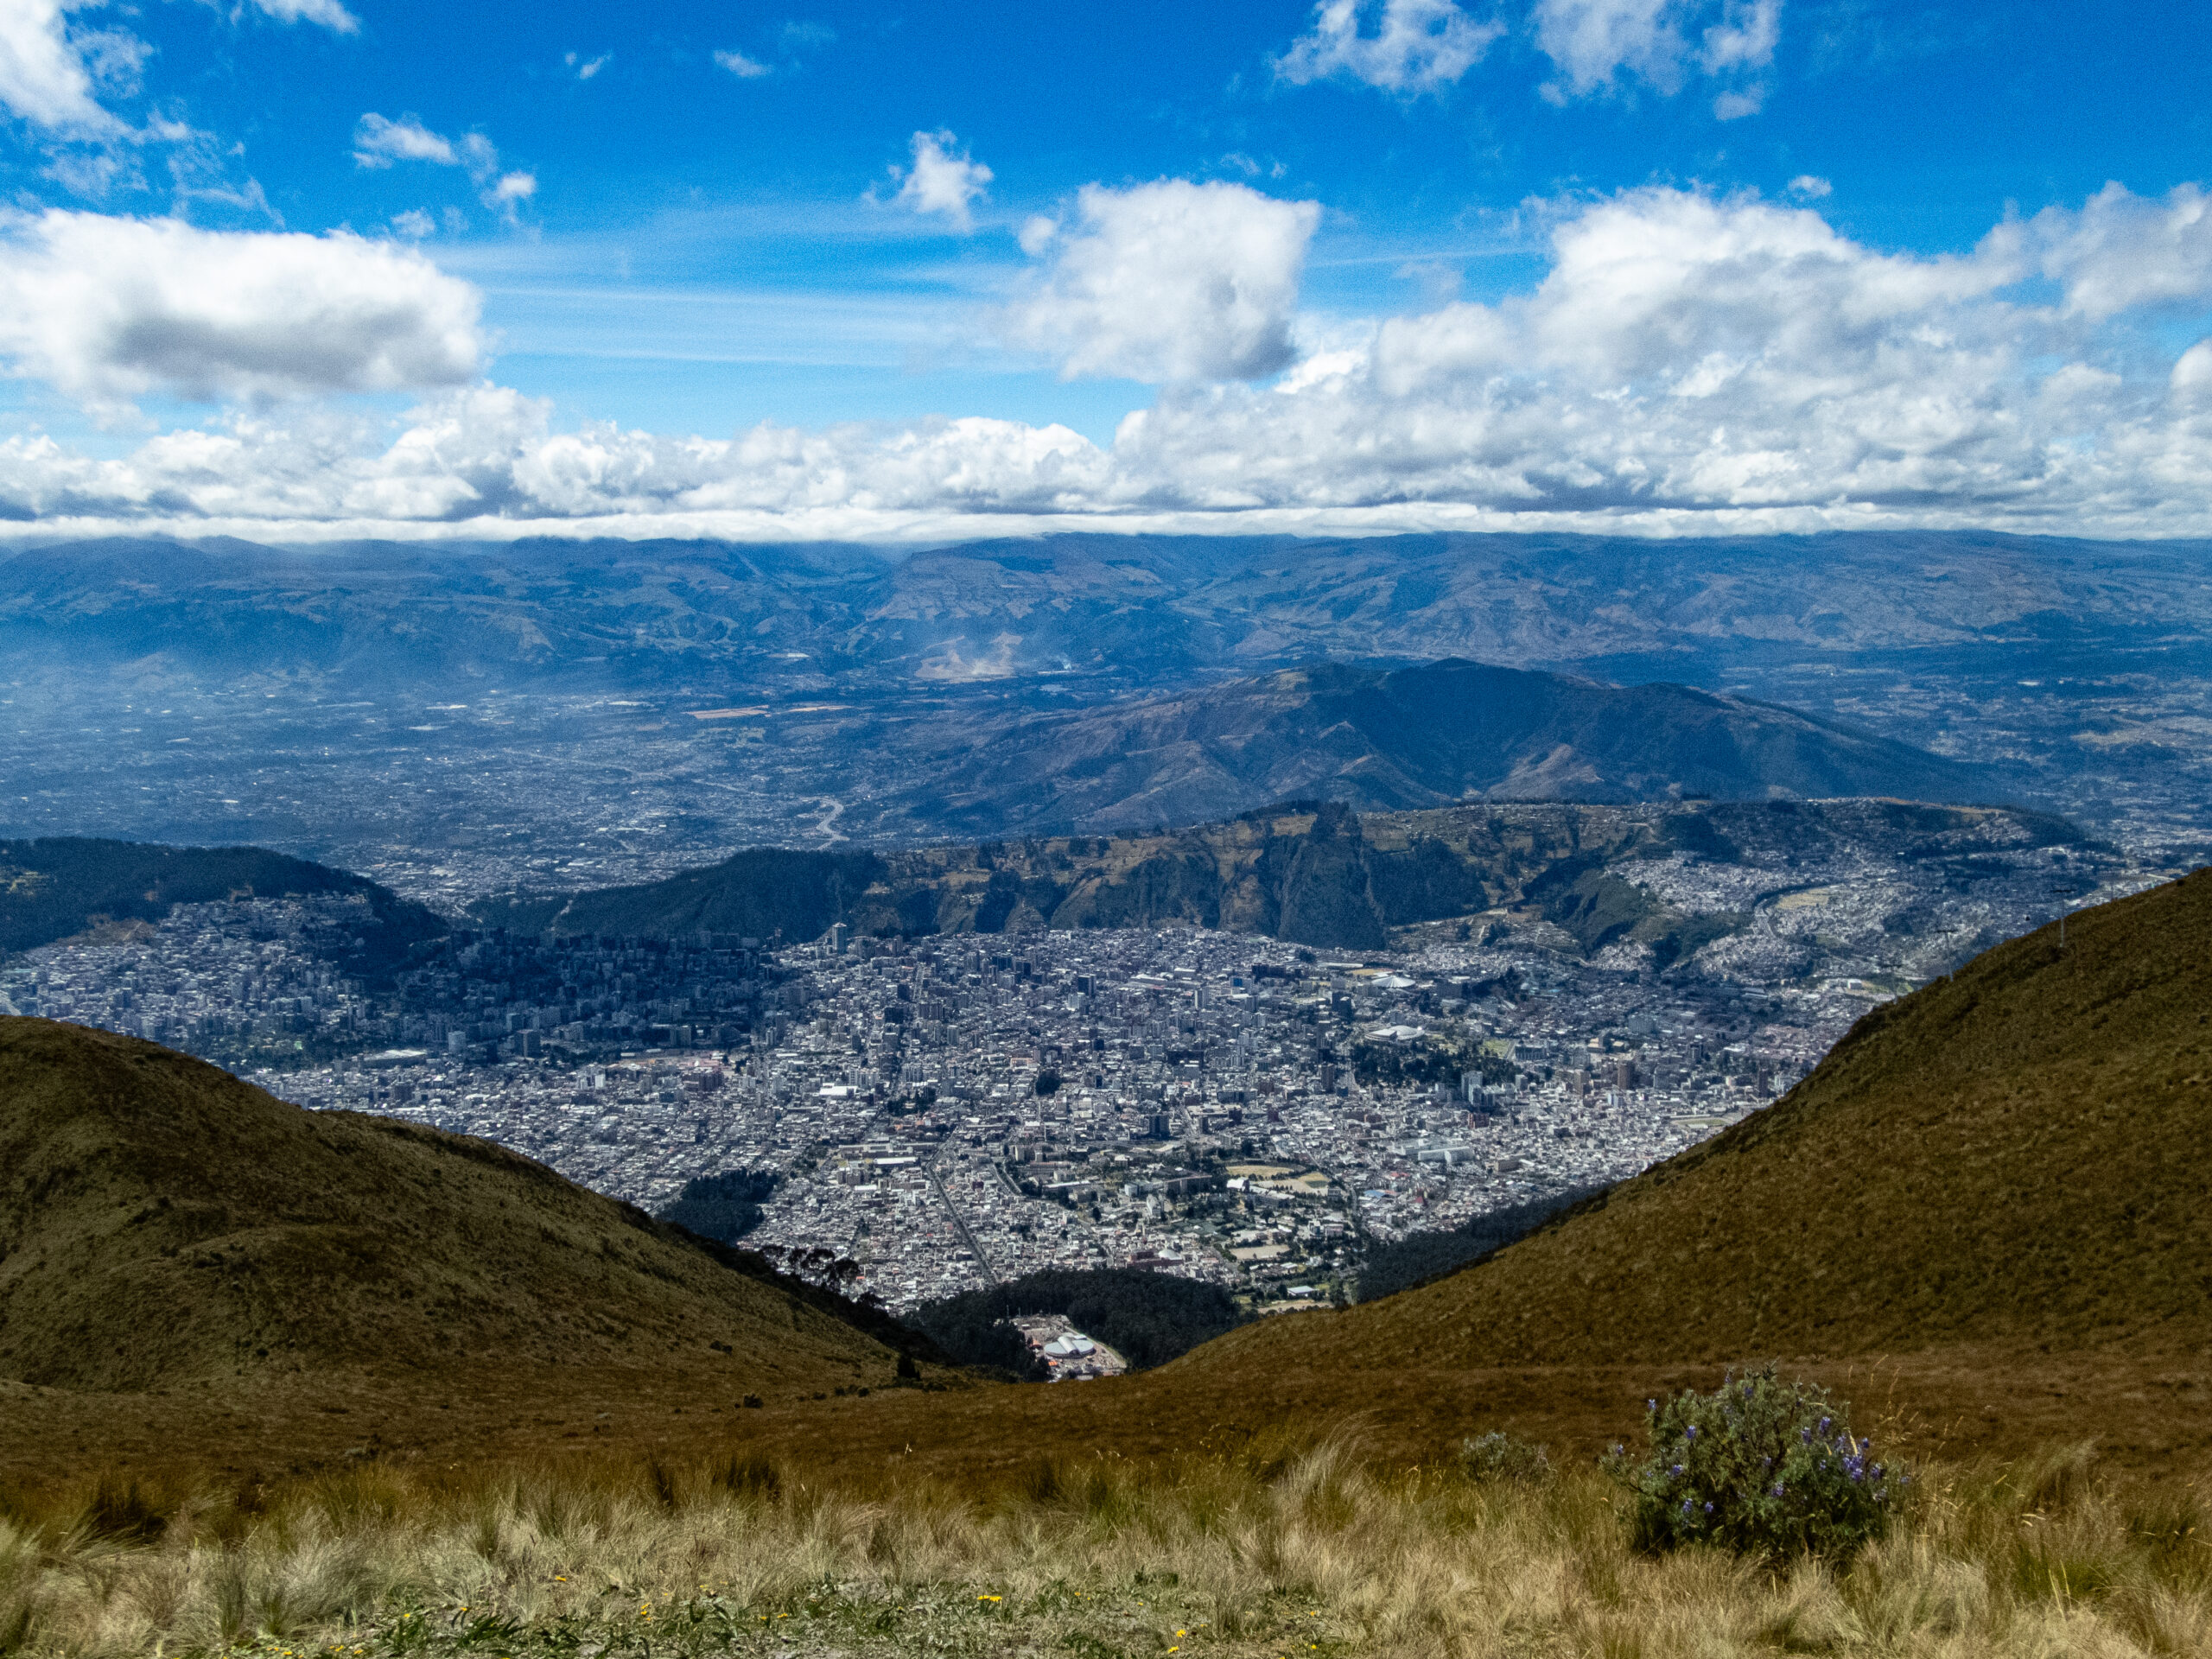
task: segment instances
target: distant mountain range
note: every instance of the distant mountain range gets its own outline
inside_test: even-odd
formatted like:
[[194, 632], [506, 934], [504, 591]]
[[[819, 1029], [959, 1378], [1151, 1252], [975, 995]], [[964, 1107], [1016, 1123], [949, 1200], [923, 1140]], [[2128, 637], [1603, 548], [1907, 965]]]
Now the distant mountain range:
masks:
[[[441, 899], [572, 861], [630, 880], [753, 845], [880, 845], [1196, 823], [1292, 798], [1338, 798], [1365, 810], [1548, 795], [1586, 800], [1878, 792], [1953, 801], [2031, 800], [2166, 846], [2192, 837], [2197, 690], [2212, 671], [2212, 590], [2199, 582], [2202, 546], [1872, 532], [1688, 543], [1604, 537], [1437, 535], [1368, 538], [1049, 537], [921, 550], [570, 542], [298, 548], [124, 540], [0, 550], [0, 766], [12, 779], [0, 817], [10, 833], [261, 842], [353, 866]], [[1510, 671], [1560, 677], [1509, 686]]]
[[1213, 675], [1322, 659], [1409, 661], [1460, 657], [1521, 666], [1639, 664], [1633, 677], [1710, 680], [1737, 663], [1782, 652], [1826, 656], [2096, 641], [2202, 645], [2212, 636], [2212, 599], [2199, 582], [2203, 543], [2109, 543], [1961, 532], [1903, 531], [1676, 541], [1554, 535], [1436, 534], [1361, 538], [1155, 537], [1078, 534], [976, 543], [905, 554], [856, 547], [567, 541], [276, 548], [216, 537], [192, 543], [121, 537], [0, 552], [0, 650], [53, 661], [159, 659], [194, 673], [246, 673], [373, 687], [480, 677], [655, 688], [896, 683], [944, 689], [1048, 675], [1158, 689]]
[[1449, 659], [1397, 671], [1332, 665], [1291, 670], [1155, 699], [1062, 715], [1027, 715], [962, 753], [948, 753], [906, 804], [914, 823], [976, 836], [1164, 827], [1229, 816], [1274, 802], [1303, 798], [1341, 801], [1363, 810], [1391, 810], [1478, 800], [1639, 801], [1882, 796], [1942, 802], [1990, 801], [2012, 792], [2003, 774], [1772, 706], [1671, 684], [1627, 686]]

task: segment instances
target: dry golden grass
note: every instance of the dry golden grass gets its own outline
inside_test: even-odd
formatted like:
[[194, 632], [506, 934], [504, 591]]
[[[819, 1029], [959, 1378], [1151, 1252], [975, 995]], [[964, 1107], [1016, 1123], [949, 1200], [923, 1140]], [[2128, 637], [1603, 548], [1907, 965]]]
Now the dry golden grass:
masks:
[[2024, 1463], [1941, 1471], [1923, 1481], [1905, 1522], [1852, 1561], [1770, 1571], [1717, 1554], [1632, 1555], [1607, 1481], [1585, 1468], [1535, 1484], [1480, 1484], [1452, 1469], [1376, 1466], [1342, 1433], [1301, 1448], [1252, 1445], [1142, 1465], [1109, 1459], [1037, 1465], [992, 1491], [915, 1482], [858, 1488], [799, 1478], [764, 1459], [437, 1478], [369, 1465], [276, 1492], [151, 1501], [118, 1489], [0, 1519], [0, 1651], [77, 1656], [248, 1651], [299, 1659], [478, 1652], [504, 1659], [639, 1653], [1222, 1655], [1565, 1655], [1643, 1659], [1807, 1653], [1929, 1656], [2196, 1655], [2212, 1652], [2212, 1556], [2197, 1521], [2212, 1488], [2120, 1486], [2100, 1478], [2082, 1450], [2062, 1448]]

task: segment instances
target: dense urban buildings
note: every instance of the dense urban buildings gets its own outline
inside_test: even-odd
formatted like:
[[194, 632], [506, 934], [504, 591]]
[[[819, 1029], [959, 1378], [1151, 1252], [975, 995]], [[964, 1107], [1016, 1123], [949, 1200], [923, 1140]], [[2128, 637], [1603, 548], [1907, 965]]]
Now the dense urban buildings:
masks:
[[[456, 931], [388, 986], [372, 989], [328, 965], [365, 922], [365, 901], [350, 895], [179, 906], [166, 920], [29, 952], [0, 972], [6, 1007], [134, 1032], [209, 1056], [305, 1105], [385, 1112], [498, 1140], [595, 1187], [658, 1211], [700, 1178], [750, 1171], [764, 1195], [744, 1242], [791, 1268], [899, 1308], [1048, 1267], [1147, 1267], [1221, 1285], [1266, 1309], [1357, 1297], [1362, 1257], [1372, 1246], [1550, 1194], [1621, 1179], [1767, 1104], [1811, 1067], [1859, 1015], [1914, 982], [1898, 966], [2029, 926], [2087, 894], [2078, 851], [1992, 832], [1934, 864], [1886, 862], [1871, 844], [1844, 846], [1833, 869], [1782, 855], [1756, 865], [1663, 860], [1630, 873], [1679, 906], [1751, 918], [1679, 964], [1622, 943], [1586, 956], [1554, 923], [1524, 913], [1407, 932], [1391, 950], [1349, 953], [1202, 929], [1109, 929], [874, 939], [835, 926], [821, 939], [543, 938]], [[2107, 864], [2089, 879], [2102, 898], [2152, 877]]]

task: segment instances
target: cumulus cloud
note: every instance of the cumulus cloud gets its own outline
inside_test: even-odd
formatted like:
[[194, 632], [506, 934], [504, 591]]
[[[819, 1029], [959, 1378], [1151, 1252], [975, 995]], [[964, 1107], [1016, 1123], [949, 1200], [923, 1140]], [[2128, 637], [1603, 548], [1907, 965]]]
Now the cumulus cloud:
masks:
[[112, 130], [121, 124], [98, 103], [92, 71], [86, 59], [87, 37], [70, 34], [62, 0], [7, 0], [0, 5], [0, 103], [16, 117], [42, 128], [72, 134], [97, 134]]
[[[130, 96], [138, 90], [138, 73], [153, 48], [125, 29], [73, 27], [69, 14], [98, 11], [103, 0], [0, 0], [0, 108], [52, 134], [74, 139], [114, 137], [127, 133], [127, 125], [100, 104], [101, 95]], [[251, 0], [258, 10], [281, 22], [312, 22], [346, 34], [356, 31], [359, 22], [336, 0]], [[157, 121], [139, 137], [164, 137]]]
[[549, 404], [502, 387], [481, 386], [447, 395], [411, 412], [399, 433], [378, 446], [366, 423], [324, 416], [281, 423], [254, 416], [232, 417], [214, 428], [164, 434], [122, 461], [88, 461], [37, 435], [0, 441], [0, 510], [49, 519], [115, 518], [156, 510], [188, 518], [234, 523], [437, 524], [638, 517], [728, 519], [731, 515], [857, 514], [1081, 510], [1097, 499], [1106, 480], [1103, 452], [1069, 429], [984, 419], [937, 420], [899, 429], [854, 424], [811, 432], [765, 424], [731, 439], [670, 438], [599, 424], [566, 434], [551, 429]]
[[565, 54], [564, 65], [573, 70], [580, 81], [588, 81], [596, 76], [613, 59], [614, 54], [611, 51], [588, 60], [582, 60], [578, 53], [571, 51]]
[[[2175, 309], [2212, 303], [2196, 187], [2147, 200], [2119, 190], [1997, 226], [1975, 247], [1941, 257], [1889, 252], [1852, 240], [1808, 207], [1654, 188], [1560, 207], [1549, 236], [1548, 272], [1529, 293], [1328, 331], [1328, 344], [1265, 385], [1238, 381], [1270, 327], [1231, 321], [1206, 346], [1211, 289], [1255, 266], [1274, 274], [1274, 298], [1249, 310], [1287, 325], [1311, 207], [1205, 194], [1236, 187], [1150, 186], [1087, 196], [1045, 242], [1034, 327], [1069, 340], [1075, 372], [1150, 372], [1172, 383], [1102, 447], [1064, 428], [978, 418], [808, 430], [764, 425], [732, 437], [673, 437], [602, 426], [558, 431], [543, 404], [480, 385], [434, 397], [391, 435], [327, 415], [238, 416], [99, 461], [30, 435], [0, 442], [0, 509], [40, 528], [129, 521], [287, 535], [571, 527], [594, 533], [917, 535], [1075, 523], [1275, 530], [1549, 527], [1707, 532], [1916, 524], [2130, 534], [2212, 534], [2212, 340], [2158, 348]], [[10, 340], [111, 341], [130, 330], [74, 320], [81, 280], [54, 276], [26, 302], [12, 260], [0, 283], [0, 317], [35, 314]], [[118, 346], [76, 346], [80, 382], [160, 375]], [[72, 266], [102, 273], [177, 270], [168, 249], [130, 246]], [[236, 315], [283, 308], [295, 281], [238, 297]], [[433, 358], [457, 376], [473, 345]]]
[[[1781, 0], [1537, 0], [1531, 16], [1537, 44], [1560, 73], [1544, 90], [1554, 101], [1612, 91], [1630, 77], [1667, 96], [1680, 92], [1694, 72], [1715, 79], [1744, 80], [1770, 66], [1780, 37]], [[1763, 89], [1755, 80], [1722, 91], [1715, 99], [1715, 113], [1727, 120], [1756, 112], [1763, 100]]]
[[893, 166], [891, 175], [902, 182], [895, 200], [918, 213], [941, 213], [963, 234], [973, 230], [971, 204], [983, 197], [994, 175], [988, 166], [975, 162], [965, 149], [956, 149], [957, 138], [950, 130], [936, 132], [915, 131], [911, 141], [912, 167], [905, 170]]
[[[1297, 85], [1340, 76], [1389, 92], [1414, 94], [1434, 92], [1459, 79], [1507, 30], [1496, 20], [1478, 21], [1450, 0], [1382, 0], [1379, 8], [1354, 0], [1323, 0], [1315, 8], [1313, 27], [1274, 61], [1276, 73]], [[1363, 32], [1368, 22], [1375, 24], [1373, 33]]]
[[2160, 201], [2136, 197], [2117, 183], [2109, 183], [2077, 213], [2048, 208], [2020, 228], [2007, 227], [1996, 240], [2004, 245], [2017, 238], [2045, 275], [2063, 283], [2069, 310], [2101, 321], [2131, 308], [2199, 302], [2212, 287], [2212, 197], [2194, 183], [2178, 186]]
[[155, 391], [211, 400], [463, 385], [476, 373], [482, 350], [477, 292], [411, 251], [348, 235], [209, 232], [175, 221], [51, 211], [0, 219], [0, 347], [15, 375], [36, 378], [94, 407], [115, 408]]
[[1283, 369], [1295, 356], [1291, 331], [1306, 249], [1319, 219], [1318, 204], [1272, 199], [1242, 185], [1164, 181], [1120, 190], [1089, 186], [1078, 194], [1073, 230], [1033, 220], [1024, 229], [1023, 245], [1046, 265], [1009, 316], [1014, 338], [1058, 358], [1063, 377], [1124, 377], [1154, 383], [1258, 378]]

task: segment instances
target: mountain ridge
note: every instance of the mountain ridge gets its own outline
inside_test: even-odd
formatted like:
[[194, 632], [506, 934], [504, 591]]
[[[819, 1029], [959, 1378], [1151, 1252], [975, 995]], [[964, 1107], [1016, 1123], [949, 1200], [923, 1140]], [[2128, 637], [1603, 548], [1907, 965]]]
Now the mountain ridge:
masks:
[[1332, 799], [1369, 811], [1440, 806], [1471, 800], [1544, 800], [1619, 803], [1675, 798], [1824, 798], [1873, 796], [1983, 804], [2014, 793], [2004, 775], [1776, 705], [1665, 682], [1624, 687], [1583, 677], [1449, 658], [1398, 670], [1323, 663], [1125, 704], [1021, 718], [968, 756], [945, 755], [911, 810], [915, 822], [976, 835], [1099, 832], [1195, 823], [1291, 800]]
[[489, 898], [470, 907], [474, 924], [530, 933], [689, 936], [702, 930], [797, 942], [817, 938], [840, 921], [858, 934], [1018, 933], [1032, 928], [1190, 925], [1268, 935], [1293, 943], [1356, 949], [1381, 949], [1398, 929], [1524, 912], [1557, 925], [1586, 953], [1622, 939], [1652, 944], [1662, 966], [1744, 924], [1744, 918], [1686, 913], [1615, 872], [1613, 866], [1677, 854], [1725, 858], [1769, 843], [1784, 818], [1791, 837], [1843, 838], [1871, 824], [1939, 858], [1942, 836], [2000, 823], [2033, 845], [2088, 844], [2066, 820], [2022, 810], [1865, 800], [1833, 803], [1688, 803], [1618, 808], [1500, 804], [1362, 815], [1337, 802], [1294, 803], [1179, 831], [1140, 835], [1049, 836], [875, 852], [756, 849], [660, 881], [561, 894]]
[[106, 925], [159, 922], [177, 904], [206, 903], [243, 896], [271, 898], [294, 894], [354, 894], [366, 901], [375, 931], [365, 929], [354, 958], [373, 977], [382, 977], [404, 960], [410, 947], [442, 935], [448, 924], [435, 914], [365, 876], [254, 846], [187, 847], [107, 838], [72, 836], [0, 841], [0, 951], [31, 950]]
[[1772, 1107], [1569, 1211], [1476, 1267], [1324, 1321], [1236, 1333], [1180, 1362], [1236, 1371], [1285, 1363], [1361, 1370], [1417, 1351], [1431, 1363], [1529, 1366], [1729, 1363], [1773, 1353], [1836, 1357], [1993, 1343], [2044, 1351], [2121, 1347], [2200, 1358], [2212, 1352], [2212, 1273], [2190, 1245], [2207, 1191], [2196, 1150], [2212, 1116], [2212, 1027], [2202, 1012], [2212, 978], [2212, 868], [2067, 919], [1988, 950], [1962, 969], [1864, 1017], [1807, 1078]]
[[489, 1363], [551, 1369], [672, 1365], [709, 1371], [731, 1388], [782, 1391], [890, 1380], [899, 1351], [927, 1348], [886, 1317], [779, 1275], [757, 1257], [696, 1238], [489, 1141], [364, 1114], [312, 1112], [276, 1100], [213, 1066], [141, 1039], [48, 1020], [0, 1017], [0, 1377], [95, 1393], [349, 1373], [452, 1375], [459, 1365]]
[[899, 555], [851, 545], [524, 539], [505, 543], [342, 543], [302, 550], [237, 541], [116, 537], [0, 553], [0, 639], [22, 653], [147, 658], [304, 673], [575, 675], [594, 663], [622, 683], [689, 680], [703, 671], [790, 674], [782, 655], [798, 651], [834, 675], [864, 669], [903, 680], [1111, 670], [1160, 682], [1320, 658], [1484, 658], [1538, 666], [1631, 658], [1695, 664], [1780, 645], [1827, 653], [2104, 635], [2204, 644], [2212, 625], [2194, 574], [2204, 543], [2132, 543], [1973, 531], [1859, 531], [1660, 541], [1560, 533], [1446, 532], [1355, 537], [1132, 536], [1084, 531], [952, 543]]

